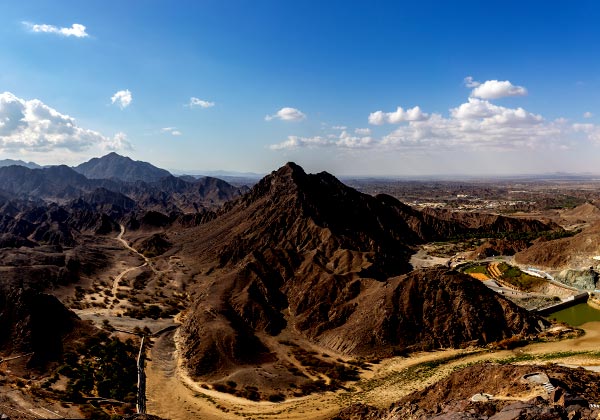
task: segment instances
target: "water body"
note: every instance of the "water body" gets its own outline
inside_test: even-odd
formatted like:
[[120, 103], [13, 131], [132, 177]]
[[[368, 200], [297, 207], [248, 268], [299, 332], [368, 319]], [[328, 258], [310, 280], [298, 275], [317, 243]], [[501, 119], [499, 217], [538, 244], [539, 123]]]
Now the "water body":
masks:
[[600, 310], [596, 309], [585, 303], [581, 303], [571, 307], [546, 315], [550, 319], [554, 319], [565, 322], [573, 326], [579, 326], [588, 322], [600, 321]]

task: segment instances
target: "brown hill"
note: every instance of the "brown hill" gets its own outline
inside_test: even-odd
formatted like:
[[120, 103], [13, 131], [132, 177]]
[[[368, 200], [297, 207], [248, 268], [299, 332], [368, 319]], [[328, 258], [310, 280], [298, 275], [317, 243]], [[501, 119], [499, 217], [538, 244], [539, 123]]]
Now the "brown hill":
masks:
[[482, 259], [502, 255], [513, 255], [517, 252], [524, 250], [530, 245], [527, 241], [521, 240], [490, 239], [486, 241], [475, 249], [475, 250], [469, 253], [468, 258], [471, 259]]
[[510, 236], [554, 230], [561, 230], [560, 226], [552, 222], [545, 222], [535, 219], [513, 218], [495, 214], [452, 211], [443, 209], [425, 208], [423, 213], [437, 219], [451, 222], [454, 229], [445, 234], [446, 237], [455, 236], [476, 235], [478, 236], [500, 234], [503, 236]]
[[600, 223], [596, 223], [573, 236], [549, 241], [538, 241], [532, 246], [525, 250], [515, 254], [515, 261], [520, 264], [531, 265], [548, 269], [559, 269], [583, 267], [589, 267], [598, 263], [593, 258], [600, 255], [600, 243], [597, 238], [600, 233]]
[[568, 223], [591, 223], [596, 222], [600, 220], [600, 209], [596, 205], [589, 202], [587, 202], [574, 208], [570, 209], [560, 212], [560, 217]]
[[269, 336], [289, 337], [310, 342], [327, 349], [354, 356], [384, 356], [408, 349], [459, 346], [469, 343], [483, 344], [516, 334], [530, 334], [539, 328], [538, 320], [475, 281], [456, 272], [436, 269], [415, 272], [407, 275], [412, 245], [453, 232], [468, 232], [472, 229], [489, 229], [485, 222], [473, 228], [421, 213], [384, 194], [373, 198], [349, 188], [327, 173], [308, 175], [297, 165], [290, 163], [260, 181], [248, 194], [226, 205], [216, 217], [199, 226], [173, 233], [168, 239], [181, 250], [179, 254], [197, 271], [196, 303], [188, 315], [182, 329], [184, 352], [190, 371], [197, 376], [219, 377], [236, 371], [240, 366], [261, 364], [275, 370], [287, 356]]

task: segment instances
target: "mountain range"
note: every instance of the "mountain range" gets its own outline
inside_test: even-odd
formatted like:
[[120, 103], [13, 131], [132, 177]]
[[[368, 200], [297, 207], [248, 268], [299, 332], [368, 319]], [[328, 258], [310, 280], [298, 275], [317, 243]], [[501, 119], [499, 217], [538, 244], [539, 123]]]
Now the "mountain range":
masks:
[[[447, 267], [413, 270], [409, 259], [420, 244], [457, 237], [493, 237], [503, 232], [538, 233], [561, 229], [550, 223], [485, 214], [417, 210], [386, 194], [370, 196], [347, 186], [329, 173], [308, 174], [299, 166], [291, 162], [264, 177], [251, 188], [238, 188], [216, 178], [175, 177], [149, 164], [111, 154], [84, 164], [85, 174], [65, 165], [32, 169], [21, 166], [0, 167], [0, 259], [4, 281], [0, 290], [0, 332], [16, 339], [0, 341], [0, 351], [35, 351], [40, 360], [61, 360], [61, 344], [73, 329], [84, 328], [74, 315], [50, 295], [59, 287], [79, 309], [88, 293], [93, 295], [103, 282], [112, 287], [101, 274], [122, 266], [124, 258], [137, 258], [115, 241], [115, 236], [124, 229], [128, 243], [152, 260], [153, 269], [138, 262], [132, 267], [139, 271], [119, 298], [129, 311], [122, 314], [123, 319], [151, 306], [164, 312], [175, 307], [181, 314], [178, 345], [185, 366], [193, 377], [216, 384], [232, 381], [246, 387], [260, 387], [263, 393], [280, 392], [288, 396], [317, 389], [334, 389], [356, 373], [355, 368], [330, 356], [369, 360], [420, 350], [487, 344], [515, 336], [528, 337], [547, 327], [547, 322], [488, 289], [482, 283]], [[46, 325], [40, 321], [35, 302], [42, 302], [56, 321], [46, 328], [56, 338], [49, 353], [37, 345]], [[299, 368], [299, 359], [321, 368], [330, 381], [326, 388], [308, 368]], [[118, 179], [117, 171], [131, 180]], [[92, 307], [103, 304], [90, 300]]]
[[174, 177], [169, 172], [155, 167], [149, 163], [136, 161], [112, 153], [101, 158], [95, 158], [74, 168], [63, 165], [31, 169], [24, 166], [12, 166], [0, 167], [0, 195], [10, 196], [14, 198], [43, 200], [65, 204], [70, 201], [88, 197], [96, 192], [96, 196], [104, 190], [123, 195], [135, 201], [139, 208], [160, 210], [166, 213], [177, 212], [181, 213], [198, 211], [204, 208], [212, 208], [245, 192], [247, 187], [235, 187], [219, 179], [208, 177], [196, 179]]
[[18, 166], [23, 166], [32, 169], [36, 169], [41, 168], [41, 166], [33, 162], [27, 162], [20, 160], [7, 159], [3, 159], [1, 160], [0, 161], [0, 167], [11, 166], [15, 165]]

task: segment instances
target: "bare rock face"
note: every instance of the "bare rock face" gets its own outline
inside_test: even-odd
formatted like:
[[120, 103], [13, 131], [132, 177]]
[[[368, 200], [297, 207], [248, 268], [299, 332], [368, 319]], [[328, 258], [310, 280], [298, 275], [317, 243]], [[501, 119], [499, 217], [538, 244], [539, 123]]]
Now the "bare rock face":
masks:
[[163, 254], [165, 252], [170, 248], [172, 244], [167, 240], [166, 235], [161, 233], [157, 233], [142, 241], [138, 247], [139, 252], [143, 253], [146, 257], [152, 257]]
[[[400, 350], [487, 343], [513, 335], [535, 333], [539, 318], [530, 315], [477, 282], [461, 274], [443, 269], [432, 269], [410, 273], [409, 259], [415, 244], [458, 232], [491, 231], [498, 228], [498, 218], [480, 222], [459, 223], [419, 212], [386, 195], [372, 197], [347, 187], [326, 172], [310, 176], [292, 162], [257, 183], [249, 193], [230, 203], [202, 225], [179, 232], [176, 240], [182, 256], [196, 264], [199, 268], [197, 299], [181, 331], [189, 370], [196, 375], [217, 375], [244, 364], [253, 364], [276, 357], [259, 337], [264, 334], [277, 335], [284, 331], [341, 352], [358, 356], [389, 355]], [[547, 230], [549, 226], [531, 226], [527, 228]]]
[[555, 276], [555, 279], [568, 285], [571, 286], [586, 290], [595, 290], [598, 279], [598, 273], [594, 269], [590, 268], [585, 270], [562, 270], [559, 274]]

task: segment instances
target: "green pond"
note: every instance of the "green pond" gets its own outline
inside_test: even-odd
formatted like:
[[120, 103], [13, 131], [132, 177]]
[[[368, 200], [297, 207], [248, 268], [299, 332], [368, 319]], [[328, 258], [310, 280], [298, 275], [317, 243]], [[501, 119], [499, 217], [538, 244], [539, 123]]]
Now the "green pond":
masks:
[[579, 326], [585, 323], [595, 321], [600, 321], [600, 310], [596, 309], [585, 303], [581, 303], [571, 307], [546, 315], [550, 319], [554, 319], [565, 322], [573, 326]]

